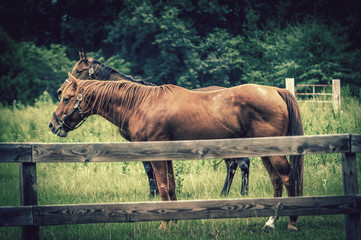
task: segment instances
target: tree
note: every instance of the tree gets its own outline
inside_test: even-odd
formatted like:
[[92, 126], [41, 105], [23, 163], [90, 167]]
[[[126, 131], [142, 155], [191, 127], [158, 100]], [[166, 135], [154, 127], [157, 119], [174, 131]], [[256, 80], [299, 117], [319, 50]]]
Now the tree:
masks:
[[258, 30], [254, 36], [248, 38], [247, 42], [250, 54], [246, 58], [249, 65], [249, 69], [245, 71], [244, 81], [248, 82], [261, 81], [261, 78], [267, 79], [263, 83], [279, 86], [284, 86], [284, 79], [287, 77], [295, 77], [299, 83], [331, 83], [331, 79], [340, 78], [344, 82], [356, 84], [356, 79], [360, 79], [361, 75], [356, 69], [360, 68], [359, 50], [349, 52], [350, 44], [347, 40], [348, 36], [341, 25], [334, 22], [331, 28], [321, 20], [307, 19], [303, 22], [299, 22], [295, 24], [290, 24], [284, 28], [274, 28], [270, 31], [264, 30], [265, 31]]
[[1, 102], [11, 104], [13, 100], [21, 101], [23, 103], [33, 103], [34, 99], [46, 90], [53, 95], [64, 80], [74, 64], [67, 57], [65, 53], [66, 47], [52, 43], [49, 48], [43, 47], [37, 47], [34, 43], [28, 42], [15, 43], [4, 31], [0, 29], [1, 55], [0, 66], [2, 74], [0, 78], [0, 86]]
[[[121, 11], [111, 27], [106, 42], [113, 45], [127, 61], [133, 62], [132, 72], [143, 76], [145, 80], [158, 84], [167, 83], [177, 84], [189, 88], [207, 86], [211, 83], [228, 86], [232, 83], [240, 82], [238, 78], [240, 73], [239, 60], [236, 51], [238, 47], [235, 42], [239, 42], [241, 37], [236, 37], [232, 44], [232, 37], [226, 30], [222, 31], [215, 26], [226, 24], [226, 15], [231, 11], [228, 5], [221, 5], [216, 1], [201, 1], [197, 2], [187, 1], [172, 4], [156, 3], [149, 1], [126, 1], [126, 7]], [[207, 20], [203, 19], [205, 15], [211, 17]]]
[[40, 93], [40, 88], [39, 79], [37, 78], [36, 71], [31, 64], [27, 64], [21, 53], [21, 50], [19, 50], [18, 46], [0, 27], [0, 69], [1, 73], [0, 80], [0, 101], [7, 104], [12, 104], [14, 100], [20, 101], [24, 103], [34, 100]]

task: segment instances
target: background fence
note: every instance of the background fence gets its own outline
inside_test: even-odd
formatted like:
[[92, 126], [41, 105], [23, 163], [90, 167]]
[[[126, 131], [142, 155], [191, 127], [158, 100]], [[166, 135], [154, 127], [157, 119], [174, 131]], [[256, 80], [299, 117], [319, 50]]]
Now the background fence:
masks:
[[[356, 154], [361, 152], [361, 135], [326, 135], [322, 136], [303, 136], [260, 138], [209, 140], [157, 142], [109, 143], [48, 144], [36, 143], [0, 143], [0, 162], [18, 162], [20, 170], [20, 188], [21, 206], [11, 207], [0, 207], [0, 226], [23, 226], [23, 239], [39, 239], [39, 227], [46, 225], [121, 222], [197, 219], [228, 218], [261, 217], [274, 216], [276, 211], [279, 216], [301, 215], [345, 214], [345, 230], [347, 239], [361, 239], [360, 229], [361, 197], [358, 193]], [[38, 206], [36, 164], [49, 162], [95, 162], [171, 160], [205, 159], [244, 157], [310, 154], [341, 153], [344, 195], [340, 196], [308, 197], [253, 199], [190, 201], [99, 204], [57, 205]]]
[[[285, 79], [286, 83], [286, 89], [287, 89], [292, 92], [295, 96], [312, 96], [312, 102], [315, 103], [332, 103], [333, 109], [337, 111], [341, 103], [341, 94], [340, 81], [341, 80], [337, 79], [332, 80], [332, 85], [322, 84], [312, 84], [314, 85], [306, 84], [301, 84], [295, 85], [295, 83], [294, 78], [287, 78]], [[299, 87], [312, 87], [312, 93], [298, 92], [297, 93], [297, 88], [301, 88]], [[331, 87], [332, 89], [332, 93], [324, 93], [318, 92], [317, 93], [316, 88], [324, 88]], [[318, 100], [316, 96], [330, 96], [333, 98], [330, 100]]]

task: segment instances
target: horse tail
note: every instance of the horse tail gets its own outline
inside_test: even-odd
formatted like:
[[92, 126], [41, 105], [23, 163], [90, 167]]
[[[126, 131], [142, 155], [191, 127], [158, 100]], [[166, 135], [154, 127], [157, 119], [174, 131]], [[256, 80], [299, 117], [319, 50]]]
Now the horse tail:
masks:
[[[278, 92], [283, 99], [287, 105], [289, 120], [288, 136], [304, 135], [300, 111], [299, 106], [295, 97], [290, 91], [286, 90], [279, 90]], [[303, 192], [303, 181], [304, 159], [304, 155], [290, 155], [290, 161], [292, 165], [293, 169], [293, 181], [295, 189], [296, 196], [302, 196]]]

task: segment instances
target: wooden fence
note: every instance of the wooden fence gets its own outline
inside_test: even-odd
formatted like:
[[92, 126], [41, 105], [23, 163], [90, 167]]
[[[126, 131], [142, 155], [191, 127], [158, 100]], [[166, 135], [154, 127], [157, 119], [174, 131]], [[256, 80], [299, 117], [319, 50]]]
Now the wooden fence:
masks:
[[[311, 85], [301, 84], [295, 85], [294, 80], [294, 78], [286, 78], [286, 89], [287, 89], [292, 92], [295, 96], [312, 96], [312, 102], [315, 103], [332, 103], [333, 108], [334, 110], [338, 110], [341, 103], [341, 97], [340, 80], [336, 79], [332, 80], [332, 85], [322, 84], [315, 84]], [[316, 92], [316, 87], [331, 87], [332, 89], [332, 93], [324, 93]], [[297, 92], [297, 87], [312, 87], [312, 93], [307, 93]], [[331, 96], [333, 100], [329, 101], [321, 100], [317, 100], [316, 96]]]
[[[358, 189], [356, 161], [356, 153], [361, 152], [361, 135], [346, 135], [303, 136], [260, 138], [209, 140], [157, 142], [109, 143], [48, 144], [36, 143], [0, 143], [0, 162], [12, 162], [19, 163], [21, 202], [22, 206], [0, 207], [0, 226], [23, 226], [23, 239], [39, 239], [39, 227], [46, 225], [147, 221], [197, 219], [230, 218], [261, 217], [273, 216], [277, 210], [279, 216], [304, 215], [345, 214], [345, 230], [347, 239], [361, 239], [360, 227], [361, 197], [358, 193]], [[59, 162], [65, 163], [74, 162], [103, 162], [153, 160], [178, 160], [244, 157], [309, 154], [319, 154], [322, 153], [341, 153], [344, 196], [307, 197], [252, 199], [192, 201], [97, 204], [59, 205], [38, 206], [36, 163]]]

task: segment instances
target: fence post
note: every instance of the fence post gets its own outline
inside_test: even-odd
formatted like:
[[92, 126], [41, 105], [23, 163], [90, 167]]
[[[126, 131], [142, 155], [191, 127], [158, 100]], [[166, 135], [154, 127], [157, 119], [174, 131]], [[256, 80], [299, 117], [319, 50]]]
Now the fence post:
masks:
[[[38, 205], [37, 190], [36, 163], [28, 162], [21, 162], [19, 164], [20, 186], [20, 202], [22, 206]], [[39, 226], [22, 226], [22, 240], [39, 240]]]
[[285, 79], [286, 81], [286, 89], [289, 90], [295, 97], [295, 89], [294, 78], [287, 78]]
[[332, 100], [333, 108], [336, 112], [338, 110], [341, 103], [341, 99], [340, 84], [340, 80], [338, 79], [333, 79], [332, 82]]
[[[356, 164], [356, 153], [342, 153], [341, 157], [342, 165], [343, 181], [343, 185], [344, 195], [357, 195], [358, 193], [357, 165]], [[350, 240], [357, 239], [361, 239], [361, 231], [360, 218], [360, 214], [346, 214], [345, 217], [345, 225], [346, 239]]]

